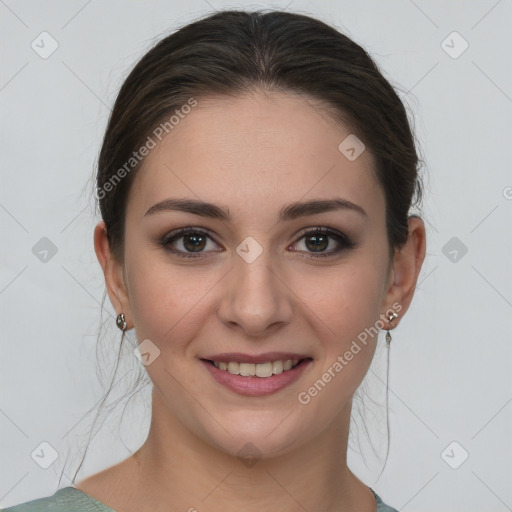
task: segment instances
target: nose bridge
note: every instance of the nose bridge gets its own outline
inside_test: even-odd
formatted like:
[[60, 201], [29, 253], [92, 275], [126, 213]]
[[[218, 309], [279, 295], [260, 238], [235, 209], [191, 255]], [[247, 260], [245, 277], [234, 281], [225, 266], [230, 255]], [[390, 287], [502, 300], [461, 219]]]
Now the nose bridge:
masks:
[[270, 249], [257, 242], [254, 238], [248, 236], [237, 248], [233, 263], [234, 267], [229, 278], [229, 291], [224, 298], [220, 311], [222, 320], [230, 325], [237, 324], [250, 334], [254, 335], [264, 333], [269, 326], [278, 323], [285, 323], [289, 321], [291, 316], [291, 306], [289, 302], [289, 296], [278, 272], [279, 265], [272, 261], [272, 253]]

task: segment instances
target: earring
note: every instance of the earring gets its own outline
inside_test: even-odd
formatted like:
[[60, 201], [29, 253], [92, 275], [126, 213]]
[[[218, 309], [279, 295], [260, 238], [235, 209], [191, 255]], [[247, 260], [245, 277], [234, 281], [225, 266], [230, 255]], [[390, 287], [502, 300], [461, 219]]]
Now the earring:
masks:
[[124, 313], [120, 313], [117, 317], [116, 322], [117, 327], [124, 332], [127, 328], [127, 322], [126, 324]]
[[[398, 317], [398, 314], [395, 312], [388, 314], [388, 321], [391, 323], [394, 319]], [[386, 335], [386, 343], [389, 345], [392, 339], [390, 332], [390, 331], [388, 328]]]

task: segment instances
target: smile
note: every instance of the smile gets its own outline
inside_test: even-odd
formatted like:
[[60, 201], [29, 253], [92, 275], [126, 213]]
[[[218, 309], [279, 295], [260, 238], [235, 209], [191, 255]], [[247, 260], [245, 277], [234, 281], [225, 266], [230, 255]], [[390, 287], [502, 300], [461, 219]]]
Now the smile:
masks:
[[313, 364], [313, 358], [289, 359], [269, 361], [260, 363], [251, 363], [232, 361], [216, 361], [204, 359], [199, 360], [216, 382], [225, 388], [240, 395], [256, 397], [275, 393], [285, 388], [298, 380], [303, 373]]
[[261, 378], [265, 378], [288, 371], [296, 367], [300, 360], [298, 359], [289, 359], [287, 360], [277, 360], [272, 362], [258, 363], [241, 363], [233, 361], [229, 362], [222, 362], [212, 361], [212, 363], [217, 368], [224, 371], [228, 371], [230, 374], [243, 376], [247, 377], [256, 376]]

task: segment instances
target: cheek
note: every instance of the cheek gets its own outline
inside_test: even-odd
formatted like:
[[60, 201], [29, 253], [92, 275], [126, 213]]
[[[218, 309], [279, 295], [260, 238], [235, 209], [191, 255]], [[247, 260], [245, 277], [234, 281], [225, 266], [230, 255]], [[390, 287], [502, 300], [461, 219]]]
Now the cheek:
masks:
[[[225, 270], [209, 265], [181, 265], [166, 260], [165, 255], [140, 251], [138, 255], [132, 247], [131, 260], [126, 262], [131, 306], [138, 339], [142, 340], [148, 338], [168, 348], [180, 346], [180, 341], [192, 338], [197, 328], [205, 322], [204, 316], [212, 314], [212, 298], [221, 299], [214, 287], [223, 285]], [[351, 258], [346, 265], [328, 267], [311, 267], [304, 271], [304, 266], [291, 271], [286, 277], [290, 288], [298, 298], [297, 313], [303, 315], [316, 325], [314, 336], [330, 341], [326, 344], [341, 351], [345, 344], [358, 336], [361, 332], [375, 324], [379, 314], [382, 271], [375, 260], [368, 261], [369, 257], [362, 253], [356, 258]]]
[[361, 253], [360, 257], [352, 259], [351, 263], [332, 272], [330, 276], [309, 276], [303, 278], [303, 290], [310, 290], [302, 295], [310, 323], [314, 324], [313, 330], [321, 347], [321, 355], [316, 373], [316, 381], [310, 384], [314, 387], [302, 390], [306, 393], [304, 400], [315, 399], [314, 414], [328, 414], [322, 409], [330, 404], [342, 404], [349, 400], [366, 375], [374, 354], [379, 331], [380, 310], [384, 268], [379, 263], [378, 257]]
[[304, 290], [300, 296], [312, 319], [316, 317], [316, 323], [321, 326], [329, 345], [339, 350], [366, 329], [375, 326], [380, 314], [382, 282], [383, 278], [381, 269], [373, 262], [368, 262], [361, 258], [356, 264], [349, 264], [344, 268], [332, 269], [328, 272], [305, 272], [301, 278], [300, 289]]
[[132, 251], [133, 258], [127, 263], [130, 301], [137, 337], [141, 341], [148, 338], [155, 342], [161, 350], [170, 350], [180, 345], [179, 339], [185, 340], [194, 334], [189, 330], [200, 325], [199, 318], [203, 314], [204, 306], [207, 302], [206, 293], [214, 288], [220, 278], [215, 271], [189, 266], [181, 266], [169, 262], [161, 255], [156, 256], [149, 253], [137, 255]]
[[318, 342], [322, 345], [322, 354], [318, 362], [314, 377], [301, 389], [297, 399], [304, 407], [303, 413], [319, 425], [327, 425], [349, 402], [366, 375], [374, 354], [379, 330], [377, 322], [379, 316], [381, 275], [379, 269], [368, 270], [368, 265], [352, 266], [348, 272], [337, 272], [336, 278], [325, 284], [325, 294], [311, 293], [303, 300], [316, 315], [310, 315], [311, 322], [315, 322]]

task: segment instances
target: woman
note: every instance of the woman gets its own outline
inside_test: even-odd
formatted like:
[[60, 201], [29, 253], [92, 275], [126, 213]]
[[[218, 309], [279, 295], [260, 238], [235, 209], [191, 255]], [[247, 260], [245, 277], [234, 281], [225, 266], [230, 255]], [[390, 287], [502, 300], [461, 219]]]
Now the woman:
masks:
[[348, 469], [346, 458], [352, 400], [371, 363], [380, 330], [393, 330], [409, 308], [425, 253], [425, 228], [422, 219], [409, 213], [414, 198], [422, 196], [415, 143], [402, 102], [365, 51], [347, 37], [316, 19], [286, 12], [223, 11], [193, 23], [162, 40], [139, 61], [122, 86], [108, 124], [99, 159], [96, 188], [102, 217], [94, 232], [94, 245], [121, 331], [135, 329], [141, 359], [153, 384], [151, 428], [144, 444], [129, 459], [44, 498], [6, 509], [10, 512], [25, 510], [208, 511], [252, 510], [375, 512], [394, 511]]

